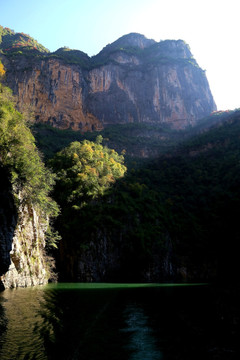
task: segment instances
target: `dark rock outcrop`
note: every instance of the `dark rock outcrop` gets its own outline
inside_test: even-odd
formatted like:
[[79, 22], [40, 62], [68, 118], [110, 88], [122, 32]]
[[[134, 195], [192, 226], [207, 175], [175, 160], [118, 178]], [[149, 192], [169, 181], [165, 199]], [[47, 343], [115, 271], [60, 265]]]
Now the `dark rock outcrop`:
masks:
[[[15, 206], [14, 201], [11, 190], [11, 185], [9, 180], [9, 176], [6, 170], [0, 166], [0, 177], [1, 181], [0, 194], [0, 277], [7, 272], [11, 262], [10, 256], [10, 252], [12, 248], [12, 244], [15, 230], [17, 223], [17, 212]], [[0, 282], [0, 288], [1, 286], [1, 280]]]
[[97, 282], [146, 282], [169, 281], [178, 279], [182, 279], [181, 269], [177, 268], [173, 261], [172, 246], [170, 237], [166, 234], [164, 246], [160, 246], [156, 244], [153, 245], [151, 256], [139, 256], [136, 252], [129, 249], [129, 244], [124, 235], [123, 231], [112, 230], [107, 229], [99, 229], [95, 232], [89, 233], [89, 242], [83, 246], [77, 249], [72, 247], [67, 240], [63, 238], [60, 244], [59, 262], [58, 266], [60, 281]]

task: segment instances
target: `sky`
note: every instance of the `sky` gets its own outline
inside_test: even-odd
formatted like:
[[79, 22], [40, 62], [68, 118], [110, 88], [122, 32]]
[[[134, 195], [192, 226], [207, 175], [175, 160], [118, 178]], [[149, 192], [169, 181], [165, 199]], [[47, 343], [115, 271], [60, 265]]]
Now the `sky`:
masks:
[[192, 53], [201, 68], [205, 70], [213, 96], [219, 110], [235, 109], [240, 107], [240, 47], [239, 42], [240, 32], [239, 21], [240, 4], [239, 0], [43, 0], [39, 1], [27, 0], [0, 0], [0, 25], [7, 27], [17, 32], [24, 32], [34, 38], [52, 52], [63, 46], [83, 51], [90, 56], [95, 55], [100, 52], [103, 47], [124, 35], [135, 31], [157, 41], [169, 39], [175, 40], [182, 39], [188, 43]]

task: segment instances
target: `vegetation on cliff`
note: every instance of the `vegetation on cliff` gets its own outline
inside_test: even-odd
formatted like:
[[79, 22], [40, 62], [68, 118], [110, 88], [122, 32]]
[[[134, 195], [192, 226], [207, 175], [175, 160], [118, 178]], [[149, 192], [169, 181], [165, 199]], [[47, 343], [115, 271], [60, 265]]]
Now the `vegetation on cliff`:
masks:
[[[69, 64], [78, 64], [84, 69], [90, 69], [108, 64], [109, 63], [119, 63], [114, 59], [114, 55], [120, 53], [124, 55], [137, 57], [145, 64], [179, 64], [184, 66], [189, 65], [198, 67], [197, 63], [193, 58], [188, 45], [181, 40], [176, 41], [176, 47], [172, 47], [173, 40], [160, 41], [159, 44], [153, 40], [148, 39], [143, 35], [136, 33], [131, 33], [123, 36], [117, 40], [103, 48], [100, 53], [92, 57], [90, 57], [82, 51], [71, 49], [65, 46], [51, 53], [47, 48], [40, 44], [28, 34], [20, 33], [15, 33], [15, 31], [8, 28], [5, 28], [0, 25], [0, 53], [1, 53], [8, 57], [19, 55], [49, 57], [60, 59]], [[183, 49], [185, 49], [186, 57], [182, 54], [184, 53]]]
[[[18, 107], [21, 111], [26, 105], [30, 105], [35, 114], [36, 122], [48, 124], [63, 129], [71, 128], [82, 132], [101, 129], [109, 125], [129, 124], [134, 125], [141, 123], [158, 127], [166, 124], [175, 129], [182, 129], [195, 123], [216, 109], [206, 76], [202, 72], [193, 58], [188, 46], [181, 40], [167, 40], [156, 43], [139, 34], [129, 34], [104, 48], [98, 55], [91, 57], [80, 51], [63, 47], [52, 53], [42, 51], [39, 47], [35, 52], [27, 51], [28, 47], [15, 48], [13, 43], [11, 50], [7, 51], [4, 44], [8, 35], [10, 40], [14, 40], [15, 35], [5, 34], [0, 45], [1, 57], [7, 69], [6, 76], [6, 82], [18, 97]], [[3, 29], [5, 33], [11, 31]], [[22, 34], [17, 35], [24, 39]]]
[[[107, 148], [101, 144], [103, 138], [99, 135], [95, 142], [87, 140], [80, 142], [75, 141], [55, 155], [48, 163], [57, 175], [55, 187], [53, 193], [53, 198], [57, 201], [61, 208], [61, 213], [55, 222], [55, 226], [62, 238], [60, 245], [60, 253], [62, 257], [62, 264], [73, 255], [74, 256], [80, 252], [86, 240], [85, 235], [90, 240], [91, 230], [94, 226], [94, 222], [95, 210], [91, 215], [85, 209], [92, 206], [98, 208], [98, 204], [104, 205], [104, 196], [118, 179], [122, 178], [127, 170], [124, 164], [124, 160], [123, 155], [119, 155], [115, 150]], [[70, 265], [67, 264], [62, 276], [67, 272], [66, 268]], [[91, 216], [86, 220], [86, 214]], [[88, 229], [86, 234], [84, 229]]]
[[[45, 165], [42, 159], [29, 126], [31, 118], [29, 113], [22, 114], [16, 110], [15, 100], [10, 89], [4, 86], [0, 82], [0, 165], [6, 173], [11, 183], [11, 188], [9, 185], [9, 194], [5, 194], [5, 201], [10, 203], [13, 194], [15, 204], [10, 211], [2, 214], [2, 223], [0, 224], [3, 235], [1, 239], [0, 254], [0, 260], [7, 264], [2, 270], [3, 277], [0, 282], [4, 287], [26, 286], [46, 283], [53, 275], [54, 261], [47, 253], [51, 247], [56, 247], [56, 243], [59, 239], [59, 235], [54, 231], [51, 223], [52, 219], [57, 216], [59, 209], [57, 203], [49, 196], [55, 181], [55, 176]], [[1, 71], [1, 77], [4, 77], [4, 67], [0, 67]], [[11, 223], [10, 229], [3, 225], [9, 222]], [[11, 263], [11, 271], [7, 270]], [[16, 215], [13, 208], [16, 208]], [[11, 206], [7, 205], [8, 210]]]
[[[239, 111], [213, 114], [210, 120], [202, 123], [199, 133], [154, 160], [129, 162], [127, 175], [115, 183], [107, 193], [87, 203], [79, 210], [73, 206], [71, 193], [67, 193], [67, 183], [64, 179], [64, 189], [56, 188], [56, 197], [64, 196], [64, 217], [57, 224], [67, 239], [64, 250], [71, 258], [72, 262], [85, 251], [92, 251], [92, 256], [103, 239], [107, 240], [118, 252], [121, 272], [117, 275], [110, 269], [104, 276], [120, 276], [121, 280], [142, 279], [141, 275], [150, 271], [152, 280], [162, 279], [164, 271], [160, 268], [165, 265], [168, 255], [174, 268], [188, 270], [188, 279], [200, 280], [234, 277], [237, 252], [236, 246], [239, 238], [238, 215], [237, 209], [240, 205], [240, 169], [239, 164], [240, 152], [239, 142], [240, 120]], [[101, 263], [103, 254], [95, 260]], [[94, 242], [97, 248], [89, 250]], [[209, 121], [214, 125], [208, 130]]]
[[17, 191], [24, 188], [25, 199], [38, 204], [46, 210], [48, 211], [51, 201], [48, 197], [48, 194], [51, 189], [54, 182], [54, 177], [44, 165], [42, 161], [37, 148], [35, 144], [35, 140], [27, 124], [27, 120], [24, 115], [18, 112], [15, 107], [13, 98], [10, 89], [0, 85], [0, 151], [2, 164], [10, 169], [13, 187], [17, 193]]
[[64, 48], [60, 48], [56, 51], [50, 55], [53, 58], [62, 59], [65, 63], [70, 64], [77, 64], [81, 66], [82, 68], [89, 69], [90, 65], [90, 57], [86, 54], [84, 52], [77, 50], [73, 50], [67, 47], [62, 47]]
[[[13, 96], [11, 90], [0, 84], [0, 155], [1, 165], [8, 169], [11, 175], [11, 181], [15, 197], [17, 207], [27, 204], [32, 204], [39, 210], [43, 217], [55, 217], [58, 213], [58, 205], [48, 196], [53, 187], [55, 179], [53, 173], [44, 165], [39, 152], [36, 146], [35, 141], [28, 124], [29, 118], [16, 110]], [[50, 244], [54, 245], [54, 237], [49, 235], [48, 239]], [[55, 234], [49, 226], [48, 233]]]
[[166, 40], [158, 42], [145, 38], [145, 36], [135, 33], [131, 33], [119, 38], [119, 39], [103, 48], [101, 52], [91, 58], [92, 66], [101, 66], [111, 62], [118, 63], [115, 58], [116, 55], [130, 56], [136, 57], [140, 60], [139, 65], [149, 66], [152, 65], [168, 65], [193, 66], [200, 69], [196, 61], [191, 54], [189, 45], [182, 40], [173, 41], [171, 40]]
[[36, 52], [47, 53], [50, 51], [44, 47], [44, 46], [40, 44], [34, 39], [30, 36], [26, 34], [22, 33], [15, 33], [14, 30], [0, 26], [0, 51], [6, 55], [21, 54], [31, 52], [38, 53]]
[[178, 145], [184, 142], [186, 145], [186, 140], [195, 136], [201, 132], [206, 132], [209, 128], [226, 120], [229, 116], [234, 114], [234, 111], [226, 111], [214, 112], [208, 116], [199, 120], [195, 126], [189, 127], [183, 130], [172, 130], [168, 124], [156, 125], [158, 124], [136, 123], [109, 125], [100, 131], [85, 132], [84, 134], [80, 131], [75, 131], [70, 129], [66, 130], [55, 128], [49, 125], [38, 123], [33, 125], [33, 130], [37, 145], [43, 154], [46, 160], [51, 158], [59, 151], [68, 146], [71, 142], [87, 140], [94, 141], [99, 134], [103, 137], [103, 144], [114, 149], [119, 153], [125, 152], [125, 160], [129, 163], [147, 161], [148, 158], [156, 158], [161, 155], [175, 150]]
[[240, 236], [238, 221], [238, 209], [240, 205], [240, 168], [239, 164], [240, 154], [239, 138], [240, 126], [240, 113], [238, 110], [230, 113], [215, 114], [219, 118], [219, 122], [209, 129], [204, 131], [181, 144], [172, 152], [135, 169], [126, 180], [130, 184], [136, 182], [144, 184], [158, 195], [160, 210], [156, 216], [160, 223], [164, 224], [172, 243], [175, 263], [188, 269], [190, 276], [197, 278], [234, 279], [237, 272], [237, 247]]

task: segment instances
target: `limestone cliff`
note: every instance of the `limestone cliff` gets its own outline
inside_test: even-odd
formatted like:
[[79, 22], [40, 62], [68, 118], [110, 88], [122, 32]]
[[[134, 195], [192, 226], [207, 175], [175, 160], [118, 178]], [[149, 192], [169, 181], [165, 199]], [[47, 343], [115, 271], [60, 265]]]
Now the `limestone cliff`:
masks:
[[86, 81], [83, 76], [83, 72], [79, 67], [67, 65], [58, 60], [52, 59], [48, 59], [34, 62], [30, 68], [26, 69], [28, 65], [27, 59], [21, 59], [20, 64], [11, 65], [12, 72], [8, 71], [8, 84], [14, 91], [17, 96], [19, 109], [24, 110], [25, 105], [30, 105], [33, 110], [37, 121], [48, 122], [55, 126], [62, 128], [66, 128], [70, 127], [76, 130], [83, 130], [83, 131], [101, 128], [102, 126], [99, 121], [95, 116], [84, 109], [84, 93], [86, 86]]
[[19, 109], [23, 110], [25, 105], [31, 105], [37, 121], [48, 123], [60, 128], [70, 128], [83, 131], [92, 130], [99, 130], [109, 124], [136, 122], [144, 122], [160, 124], [168, 124], [175, 129], [179, 129], [195, 123], [201, 118], [209, 114], [216, 108], [205, 73], [194, 60], [188, 46], [182, 40], [174, 41], [162, 41], [158, 43], [139, 34], [129, 34], [108, 45], [96, 56], [90, 58], [85, 54], [70, 50], [36, 56], [16, 53], [12, 57], [5, 52], [2, 60], [7, 70], [6, 81], [17, 97]]
[[[1, 188], [0, 193], [0, 288], [22, 287], [47, 283], [49, 276], [49, 266], [46, 261], [46, 256], [44, 255], [45, 239], [45, 232], [48, 220], [34, 207], [30, 204], [22, 203], [17, 210], [12, 194], [11, 187], [8, 175], [4, 168], [0, 167]], [[19, 199], [21, 202], [21, 193], [19, 193]]]

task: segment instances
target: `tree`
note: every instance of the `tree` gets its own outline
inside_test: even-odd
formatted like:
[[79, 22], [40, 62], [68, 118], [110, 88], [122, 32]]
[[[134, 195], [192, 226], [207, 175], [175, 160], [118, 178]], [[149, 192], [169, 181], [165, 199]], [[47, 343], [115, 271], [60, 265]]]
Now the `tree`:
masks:
[[30, 202], [39, 206], [41, 210], [50, 215], [57, 214], [58, 210], [56, 203], [49, 198], [49, 193], [52, 189], [54, 182], [54, 176], [49, 169], [45, 167], [37, 148], [35, 144], [35, 140], [27, 124], [27, 120], [24, 115], [16, 110], [13, 97], [10, 89], [0, 84], [0, 157], [1, 163], [9, 169], [11, 176], [11, 180], [15, 194], [18, 195], [19, 191], [22, 191], [21, 201]]
[[72, 142], [68, 147], [57, 153], [50, 163], [57, 175], [57, 181], [55, 189], [56, 198], [60, 205], [64, 205], [68, 204], [75, 209], [79, 209], [91, 200], [97, 198], [105, 193], [108, 188], [119, 178], [123, 177], [127, 169], [123, 164], [124, 160], [123, 156], [118, 154], [115, 150], [109, 149], [101, 144], [102, 136], [98, 136], [95, 143], [91, 141], [85, 140], [81, 142]]

